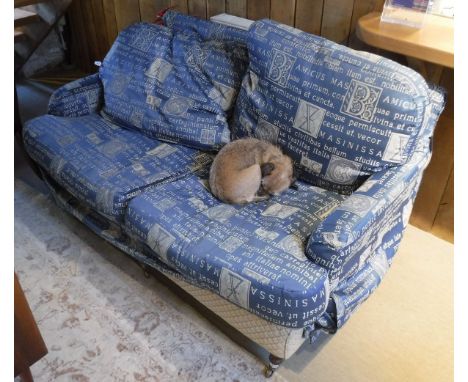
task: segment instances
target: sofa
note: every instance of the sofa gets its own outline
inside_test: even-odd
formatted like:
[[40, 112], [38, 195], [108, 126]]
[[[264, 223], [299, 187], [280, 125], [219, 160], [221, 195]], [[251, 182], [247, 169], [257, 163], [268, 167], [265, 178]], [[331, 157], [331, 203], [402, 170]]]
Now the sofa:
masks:
[[[444, 91], [429, 84], [415, 71], [378, 55], [357, 51], [271, 20], [259, 20], [244, 30], [168, 11], [163, 18], [163, 25], [143, 23], [131, 25], [118, 36], [97, 73], [64, 85], [52, 94], [47, 114], [27, 122], [22, 132], [26, 151], [38, 167], [57, 204], [150, 271], [162, 273], [221, 319], [270, 353], [265, 373], [270, 376], [282, 361], [292, 356], [305, 340], [312, 342], [320, 336], [335, 333], [379, 285], [390, 266], [401, 241], [424, 170], [431, 157], [433, 129], [444, 106]], [[241, 205], [223, 204], [210, 193], [207, 179], [211, 161], [218, 150], [229, 141], [251, 136], [272, 142], [292, 157], [299, 176], [296, 187], [262, 202]]]

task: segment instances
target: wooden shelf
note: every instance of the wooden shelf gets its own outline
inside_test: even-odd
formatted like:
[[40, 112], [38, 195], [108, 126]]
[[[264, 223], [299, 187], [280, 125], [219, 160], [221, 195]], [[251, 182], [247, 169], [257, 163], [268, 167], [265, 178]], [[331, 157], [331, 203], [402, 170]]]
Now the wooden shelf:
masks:
[[14, 27], [23, 26], [37, 21], [41, 19], [40, 18], [36, 13], [21, 9], [20, 10], [19, 8], [14, 10]]
[[427, 14], [423, 27], [419, 29], [407, 27], [403, 25], [381, 22], [379, 12], [374, 12], [364, 16], [359, 19], [356, 31], [359, 38], [366, 43], [372, 46], [408, 56], [450, 68], [454, 68], [453, 19], [435, 15]]
[[24, 40], [28, 37], [27, 36], [23, 30], [16, 28], [15, 27], [14, 34], [14, 42], [16, 43]]
[[14, 8], [19, 7], [36, 4], [39, 3], [47, 1], [48, 0], [15, 0], [14, 3]]

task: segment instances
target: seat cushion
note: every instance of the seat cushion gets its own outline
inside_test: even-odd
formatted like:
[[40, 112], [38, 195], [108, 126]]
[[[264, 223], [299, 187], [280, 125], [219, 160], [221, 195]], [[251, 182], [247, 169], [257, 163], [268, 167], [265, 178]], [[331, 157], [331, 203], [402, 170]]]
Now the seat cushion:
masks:
[[217, 200], [207, 189], [207, 174], [201, 177], [194, 174], [140, 194], [130, 202], [126, 213], [125, 222], [128, 232], [147, 245], [159, 259], [197, 285], [213, 290], [232, 302], [264, 318], [283, 326], [301, 327], [312, 322], [325, 311], [329, 293], [327, 273], [323, 268], [308, 260], [304, 253], [306, 240], [319, 222], [343, 201], [345, 196], [300, 183], [297, 190], [289, 190], [285, 193], [265, 201], [241, 206], [224, 204]]
[[24, 140], [28, 153], [47, 173], [69, 192], [101, 213], [119, 220], [122, 216], [128, 201], [143, 190], [162, 182], [169, 181], [199, 168], [211, 160], [210, 156], [193, 149], [161, 142], [150, 138], [140, 133], [122, 128], [95, 114], [74, 118], [68, 118], [46, 115], [29, 121], [24, 128]]
[[[217, 149], [230, 140], [228, 122], [247, 64], [246, 46], [235, 41], [218, 39], [207, 39], [194, 28], [185, 29], [180, 27], [172, 29], [160, 25], [140, 23], [132, 25], [121, 32], [100, 67], [100, 75], [104, 88], [104, 106], [103, 111], [115, 121], [125, 126], [140, 130], [149, 136], [172, 142], [178, 142], [191, 147], [209, 150]], [[217, 25], [207, 21], [202, 22], [214, 29]]]
[[385, 58], [365, 52], [360, 52], [268, 19], [253, 23], [248, 32], [249, 66], [237, 101], [232, 128], [234, 138], [253, 136], [272, 141], [280, 146], [293, 158], [300, 168], [301, 179], [318, 186], [349, 194], [356, 190], [371, 174], [406, 163], [414, 153], [419, 139], [429, 120], [429, 99], [430, 91], [426, 82], [420, 75], [411, 69]]

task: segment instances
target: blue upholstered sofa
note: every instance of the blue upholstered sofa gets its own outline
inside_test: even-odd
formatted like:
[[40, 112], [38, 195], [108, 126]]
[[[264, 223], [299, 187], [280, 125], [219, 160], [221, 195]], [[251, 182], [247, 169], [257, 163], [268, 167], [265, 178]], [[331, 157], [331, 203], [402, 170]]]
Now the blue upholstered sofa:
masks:
[[[48, 114], [29, 121], [24, 128], [24, 146], [38, 166], [57, 203], [105, 239], [148, 268], [161, 272], [232, 326], [271, 353], [267, 375], [284, 359], [290, 357], [307, 338], [312, 340], [321, 333], [334, 333], [378, 286], [389, 267], [401, 241], [424, 170], [430, 160], [433, 129], [445, 103], [442, 91], [429, 86], [418, 73], [385, 58], [351, 49], [270, 20], [256, 21], [247, 31], [167, 11], [163, 26], [139, 23], [121, 32], [101, 65], [99, 72], [61, 87], [51, 97]], [[241, 206], [223, 204], [210, 193], [207, 180], [210, 163], [217, 150], [232, 139], [253, 136], [275, 143], [293, 158], [300, 175], [297, 188], [261, 202]]]

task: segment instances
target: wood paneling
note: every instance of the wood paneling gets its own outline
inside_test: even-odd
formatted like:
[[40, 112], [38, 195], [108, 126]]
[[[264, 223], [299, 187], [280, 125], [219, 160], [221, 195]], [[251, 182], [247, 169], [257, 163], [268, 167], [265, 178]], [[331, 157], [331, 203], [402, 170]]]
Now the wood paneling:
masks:
[[444, 194], [441, 200], [434, 224], [431, 232], [436, 235], [450, 242], [454, 242], [454, 170], [452, 169]]
[[118, 32], [130, 24], [139, 21], [153, 22], [157, 12], [170, 6], [179, 12], [199, 17], [205, 19], [220, 13], [228, 13], [241, 17], [246, 17], [252, 19], [271, 18], [277, 21], [293, 26], [310, 33], [324, 36], [335, 41], [346, 43], [353, 31], [359, 16], [368, 11], [380, 8], [384, 0], [92, 0], [74, 0], [74, 4], [70, 8], [69, 14], [73, 37], [76, 46], [74, 58], [87, 61], [83, 64], [79, 63], [82, 70], [90, 70], [93, 60], [100, 60], [108, 50], [117, 36]]
[[218, 14], [225, 13], [225, 2], [222, 0], [207, 0], [207, 18], [211, 18], [210, 17]]
[[322, 22], [323, 6], [324, 0], [296, 0], [295, 27], [302, 30], [316, 35], [320, 35]]
[[97, 34], [99, 57], [104, 58], [110, 46], [109, 42], [114, 40], [110, 40], [106, 26], [105, 16], [104, 9], [102, 1], [91, 1], [93, 15], [93, 19], [95, 24], [95, 29]]
[[295, 16], [295, 12], [296, 0], [271, 0], [270, 13], [270, 18], [279, 22], [289, 25], [294, 26]]
[[84, 0], [81, 1], [82, 6], [82, 10], [83, 14], [87, 15], [89, 22], [86, 23], [86, 36], [90, 49], [90, 55], [93, 61], [100, 58], [100, 53], [99, 46], [100, 44], [97, 33], [91, 2]]
[[247, 0], [227, 0], [225, 1], [226, 7], [226, 13], [241, 17], [246, 17], [247, 15]]
[[115, 8], [115, 12], [118, 30], [121, 30], [133, 23], [140, 21], [140, 14], [139, 5], [137, 1], [131, 0], [114, 0]]
[[104, 19], [106, 27], [108, 40], [108, 46], [110, 49], [110, 46], [117, 36], [118, 32], [116, 19], [115, 12], [115, 8], [113, 0], [102, 0], [104, 15]]
[[445, 89], [447, 93], [446, 104], [443, 115], [453, 120], [454, 118], [454, 70], [446, 68], [443, 72], [441, 76], [440, 82], [439, 84]]
[[441, 116], [434, 133], [433, 146], [433, 153], [431, 161], [425, 172], [415, 203], [411, 219], [411, 223], [424, 230], [430, 231], [433, 225], [453, 166], [453, 141], [454, 137], [453, 120], [444, 116]]
[[93, 49], [89, 47], [86, 31], [85, 23], [89, 17], [82, 12], [81, 4], [81, 0], [74, 0], [69, 7], [69, 12], [70, 28], [72, 29], [71, 38], [71, 55], [73, 62], [79, 63], [79, 67], [86, 72], [93, 72], [93, 67], [92, 65], [93, 61], [90, 55], [90, 51]]
[[354, 48], [359, 49], [363, 48], [365, 45], [362, 41], [357, 38], [355, 31], [358, 20], [363, 16], [376, 10], [375, 9], [380, 7], [382, 0], [370, 0], [366, 1], [354, 1], [350, 30], [348, 41], [348, 45]]
[[254, 0], [256, 1], [249, 0], [247, 6], [247, 18], [254, 20], [257, 20], [270, 17], [270, 0]]
[[190, 15], [204, 19], [206, 19], [207, 5], [206, 0], [188, 0], [188, 11]]
[[170, 0], [140, 0], [140, 17], [142, 21], [153, 22], [155, 19], [157, 13], [162, 10], [170, 6]]
[[322, 20], [321, 33], [322, 36], [338, 43], [346, 43], [348, 39], [350, 31], [354, 0], [324, 0], [324, 4]]
[[[74, 0], [68, 13], [72, 34], [72, 58], [84, 72], [94, 72], [97, 68], [92, 64], [96, 60], [102, 60], [121, 29], [134, 22], [142, 20], [151, 22], [159, 10], [172, 6], [180, 12], [203, 18], [207, 18], [220, 13], [227, 13], [252, 19], [270, 18], [306, 31], [355, 48], [371, 51], [375, 49], [363, 43], [356, 37], [355, 30], [359, 18], [368, 13], [381, 10], [385, 0], [138, 0]], [[447, 223], [453, 214], [453, 200], [450, 196], [453, 166], [453, 70], [445, 69], [435, 74], [440, 74], [440, 85], [447, 89], [448, 97], [445, 111], [435, 131], [433, 158], [425, 174], [415, 205], [411, 222], [420, 228], [442, 235], [442, 226], [446, 226], [449, 232], [451, 226]], [[399, 62], [405, 62], [404, 57], [380, 50], [379, 53]], [[444, 232], [445, 237], [450, 237]]]
[[175, 8], [174, 9], [182, 13], [188, 14], [188, 4], [187, 0], [171, 0], [170, 3], [171, 6]]

